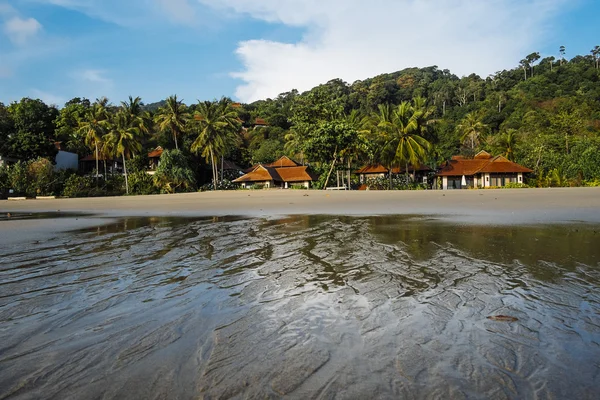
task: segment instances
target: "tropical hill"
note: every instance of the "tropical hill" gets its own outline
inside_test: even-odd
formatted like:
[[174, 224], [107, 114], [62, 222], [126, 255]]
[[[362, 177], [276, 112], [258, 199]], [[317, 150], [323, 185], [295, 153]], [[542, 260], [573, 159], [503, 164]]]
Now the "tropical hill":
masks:
[[[130, 160], [132, 165], [144, 166], [145, 160], [133, 162], [160, 144], [181, 176], [163, 177], [156, 190], [193, 190], [210, 180], [220, 181], [217, 159], [225, 157], [243, 167], [273, 161], [284, 154], [309, 163], [325, 177], [335, 170], [351, 171], [367, 163], [380, 163], [385, 165], [424, 164], [435, 167], [455, 154], [470, 156], [481, 150], [503, 155], [534, 170], [528, 183], [535, 186], [600, 185], [600, 51], [597, 46], [590, 55], [579, 55], [567, 61], [561, 48], [561, 58], [541, 58], [536, 52], [523, 59], [518, 67], [483, 77], [474, 74], [461, 78], [437, 67], [411, 68], [351, 83], [336, 79], [302, 93], [295, 90], [249, 104], [241, 104], [225, 99], [185, 105], [175, 97], [147, 105], [137, 98], [117, 103], [102, 98], [94, 102], [79, 98], [72, 99], [60, 109], [26, 98], [6, 106], [0, 103], [0, 156], [28, 161], [43, 157], [51, 159], [56, 152], [54, 141], [62, 142], [62, 148], [85, 156], [102, 153], [105, 158]], [[144, 185], [158, 184], [144, 177]], [[168, 155], [172, 148], [182, 154]]]

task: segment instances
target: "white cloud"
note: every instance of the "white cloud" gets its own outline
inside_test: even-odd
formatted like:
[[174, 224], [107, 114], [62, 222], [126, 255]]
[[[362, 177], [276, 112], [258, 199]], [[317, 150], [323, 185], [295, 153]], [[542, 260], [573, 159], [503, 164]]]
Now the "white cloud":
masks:
[[84, 81], [94, 83], [107, 84], [112, 85], [112, 80], [104, 76], [106, 71], [94, 69], [88, 69], [75, 73], [77, 77]]
[[6, 3], [0, 3], [0, 16], [5, 15], [9, 15], [16, 14], [16, 11], [10, 4]]
[[248, 15], [252, 18], [307, 29], [304, 37], [299, 43], [282, 43], [257, 39], [240, 43], [237, 52], [244, 65], [244, 71], [232, 75], [246, 82], [237, 88], [236, 96], [243, 101], [251, 101], [273, 96], [294, 88], [305, 90], [334, 78], [341, 78], [350, 82], [409, 67], [438, 65], [460, 75], [475, 72], [485, 76], [500, 69], [512, 67], [526, 53], [534, 50], [545, 32], [546, 24], [567, 0], [373, 0], [367, 3], [362, 0], [222, 0], [217, 5], [211, 0], [197, 0], [202, 3], [218, 9]]
[[65, 99], [59, 96], [53, 95], [53, 94], [36, 89], [32, 89], [31, 94], [32, 98], [40, 99], [41, 100], [45, 102], [46, 104], [51, 105], [61, 106], [66, 102]]
[[186, 0], [156, 0], [159, 6], [167, 13], [171, 20], [175, 22], [179, 22], [189, 24], [193, 24], [196, 18], [195, 10], [190, 3]]
[[3, 28], [4, 32], [14, 44], [23, 45], [28, 41], [37, 35], [38, 32], [42, 29], [42, 25], [34, 18], [23, 19], [19, 17], [13, 17], [6, 21]]

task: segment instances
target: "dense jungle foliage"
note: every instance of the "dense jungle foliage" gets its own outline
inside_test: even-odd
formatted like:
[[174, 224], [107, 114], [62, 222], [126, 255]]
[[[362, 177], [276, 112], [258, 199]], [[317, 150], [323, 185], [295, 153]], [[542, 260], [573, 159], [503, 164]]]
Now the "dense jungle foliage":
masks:
[[[143, 164], [124, 176], [134, 182], [125, 181], [125, 192], [148, 193], [196, 190], [212, 180], [214, 186], [222, 187], [218, 161], [223, 157], [244, 167], [273, 161], [284, 154], [310, 165], [321, 174], [320, 185], [325, 185], [334, 170], [350, 171], [368, 163], [380, 163], [386, 166], [404, 166], [408, 164], [426, 164], [435, 168], [455, 154], [470, 156], [483, 149], [495, 155], [500, 154], [535, 171], [527, 182], [532, 186], [600, 185], [600, 52], [597, 46], [590, 54], [566, 60], [563, 48], [560, 56], [541, 59], [539, 53], [529, 54], [516, 69], [500, 71], [484, 78], [474, 74], [461, 78], [437, 67], [411, 68], [351, 83], [335, 79], [303, 93], [294, 90], [251, 104], [240, 104], [227, 99], [186, 104], [175, 96], [146, 107], [137, 97], [114, 106], [105, 97], [94, 102], [76, 97], [60, 108], [27, 98], [6, 106], [0, 102], [0, 156], [24, 160], [18, 168], [26, 170], [40, 158], [53, 159], [56, 152], [54, 141], [60, 141], [64, 149], [78, 154], [132, 161], [159, 145], [176, 153], [165, 152], [168, 159], [158, 175], [150, 179], [142, 174]], [[0, 170], [0, 180], [11, 174]]]

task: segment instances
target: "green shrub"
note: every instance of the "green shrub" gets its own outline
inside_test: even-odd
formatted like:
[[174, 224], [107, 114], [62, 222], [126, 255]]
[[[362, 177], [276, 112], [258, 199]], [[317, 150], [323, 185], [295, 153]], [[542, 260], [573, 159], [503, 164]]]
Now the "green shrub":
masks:
[[529, 186], [523, 183], [509, 182], [503, 188], [512, 189], [529, 188]]
[[159, 193], [159, 189], [155, 186], [154, 182], [154, 178], [145, 171], [138, 171], [128, 175], [129, 189], [130, 187], [130, 193], [138, 195], [146, 195], [155, 194]]
[[72, 175], [65, 181], [64, 189], [62, 195], [66, 197], [88, 197], [92, 196], [97, 195], [99, 189], [96, 188], [96, 182], [94, 178], [87, 176]]
[[162, 193], [173, 193], [194, 191], [196, 186], [193, 172], [189, 166], [188, 161], [184, 154], [178, 150], [165, 150], [161, 156], [160, 163], [154, 176], [154, 181], [156, 185]]
[[39, 158], [28, 163], [27, 168], [28, 187], [27, 194], [32, 197], [37, 196], [47, 196], [52, 195], [52, 186], [54, 178], [54, 168], [50, 160], [43, 158]]

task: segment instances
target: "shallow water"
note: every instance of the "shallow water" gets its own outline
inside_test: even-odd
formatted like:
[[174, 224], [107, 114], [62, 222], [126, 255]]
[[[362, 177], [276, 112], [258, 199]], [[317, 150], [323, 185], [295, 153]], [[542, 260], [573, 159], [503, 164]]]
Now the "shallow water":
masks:
[[[38, 243], [0, 248], [0, 399], [165, 398], [279, 398], [544, 398], [595, 399], [600, 396], [600, 226], [590, 225], [491, 227], [444, 223], [419, 217], [369, 217], [359, 218], [306, 216], [272, 220], [235, 218], [201, 219], [133, 218]], [[487, 319], [501, 315], [513, 318]]]

